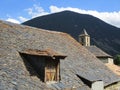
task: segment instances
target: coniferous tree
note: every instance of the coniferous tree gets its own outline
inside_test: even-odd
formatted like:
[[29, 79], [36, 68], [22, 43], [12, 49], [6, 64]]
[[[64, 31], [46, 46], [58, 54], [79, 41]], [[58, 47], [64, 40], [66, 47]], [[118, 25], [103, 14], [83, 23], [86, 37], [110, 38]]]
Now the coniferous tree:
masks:
[[114, 62], [115, 64], [120, 66], [120, 54], [118, 55], [116, 55], [114, 59]]

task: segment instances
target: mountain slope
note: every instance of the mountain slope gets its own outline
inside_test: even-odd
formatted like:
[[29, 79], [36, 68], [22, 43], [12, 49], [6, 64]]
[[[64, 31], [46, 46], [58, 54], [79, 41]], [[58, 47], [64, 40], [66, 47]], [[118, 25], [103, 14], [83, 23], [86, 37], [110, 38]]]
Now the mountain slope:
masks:
[[23, 23], [23, 24], [35, 27], [46, 29], [57, 31], [65, 32], [70, 34], [72, 36], [77, 40], [78, 40], [78, 36], [84, 28], [85, 28], [88, 33], [91, 37], [91, 43], [97, 46], [108, 53], [112, 55], [114, 55], [120, 53], [120, 28], [117, 28], [111, 25], [110, 25], [99, 19], [90, 15], [82, 14], [77, 13], [69, 11], [65, 11], [57, 13], [56, 13], [44, 16], [38, 17]]

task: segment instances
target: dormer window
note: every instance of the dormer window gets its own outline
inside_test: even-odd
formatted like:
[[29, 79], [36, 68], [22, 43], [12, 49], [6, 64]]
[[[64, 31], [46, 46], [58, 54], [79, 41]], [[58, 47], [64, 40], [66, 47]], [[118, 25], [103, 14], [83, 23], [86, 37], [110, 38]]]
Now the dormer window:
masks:
[[26, 50], [20, 53], [22, 54], [22, 55], [25, 59], [26, 60], [28, 61], [37, 73], [38, 73], [39, 77], [42, 81], [47, 83], [48, 82], [55, 82], [60, 81], [60, 59], [64, 59], [66, 56], [59, 53], [57, 53], [50, 49], [44, 50], [36, 50], [28, 49], [30, 50]]

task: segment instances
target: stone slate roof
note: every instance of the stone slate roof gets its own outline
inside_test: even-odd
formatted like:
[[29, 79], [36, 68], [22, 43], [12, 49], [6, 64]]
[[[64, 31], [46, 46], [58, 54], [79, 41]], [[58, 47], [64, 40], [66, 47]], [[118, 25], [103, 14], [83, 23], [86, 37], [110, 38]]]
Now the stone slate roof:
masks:
[[[120, 78], [117, 76], [110, 70], [100, 61], [91, 53], [85, 48], [82, 46], [75, 40], [69, 35], [65, 33], [49, 31], [41, 29], [34, 28], [26, 26], [9, 23], [4, 21], [0, 21], [0, 72], [0, 90], [12, 90], [16, 89], [25, 90], [48, 90], [53, 89], [51, 90], [60, 89], [69, 89], [76, 88], [76, 90], [90, 90], [90, 88], [86, 85], [83, 82], [78, 76], [80, 76], [86, 78], [91, 81], [103, 80], [106, 86], [115, 82], [120, 81]], [[56, 52], [59, 52], [68, 56], [64, 59], [66, 60], [61, 60], [60, 65], [61, 80], [59, 83], [53, 84], [46, 84], [41, 81], [40, 80], [37, 76], [37, 74], [34, 70], [29, 64], [25, 64], [25, 62], [20, 55], [19, 52], [22, 52], [27, 49], [31, 49], [44, 50], [48, 48], [50, 48]], [[25, 69], [29, 67], [29, 70]], [[29, 73], [32, 72], [32, 74]]]
[[103, 51], [99, 48], [95, 46], [85, 46], [85, 48], [86, 48], [97, 57], [112, 57], [112, 56]]

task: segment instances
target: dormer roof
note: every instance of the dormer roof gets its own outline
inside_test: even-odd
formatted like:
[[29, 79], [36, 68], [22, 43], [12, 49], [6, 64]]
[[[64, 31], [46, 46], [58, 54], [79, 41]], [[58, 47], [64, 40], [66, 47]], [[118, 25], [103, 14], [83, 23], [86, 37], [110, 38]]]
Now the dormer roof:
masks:
[[40, 50], [34, 49], [27, 49], [22, 52], [21, 53], [32, 55], [41, 56], [51, 57], [54, 58], [58, 57], [62, 59], [63, 59], [67, 56], [60, 53], [56, 52], [51, 49]]

